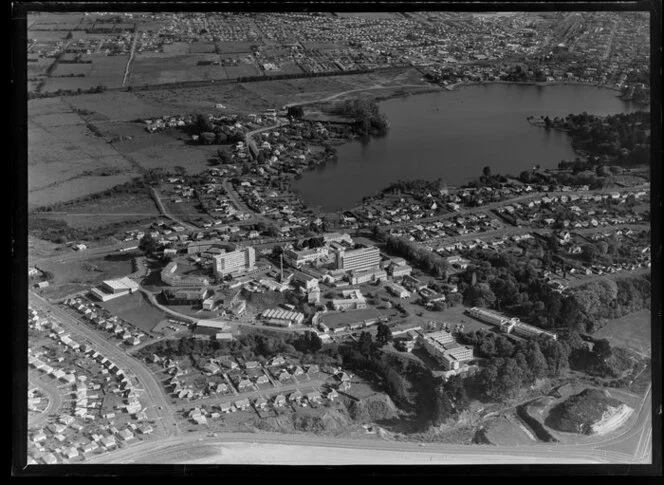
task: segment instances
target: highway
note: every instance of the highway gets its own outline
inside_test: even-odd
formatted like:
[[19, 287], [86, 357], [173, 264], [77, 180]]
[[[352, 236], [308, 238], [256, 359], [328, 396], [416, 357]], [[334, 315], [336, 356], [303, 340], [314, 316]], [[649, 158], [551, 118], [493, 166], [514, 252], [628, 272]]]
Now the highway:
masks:
[[[73, 338], [77, 335], [92, 343], [98, 351], [126, 372], [128, 376], [135, 376], [139, 383], [137, 387], [143, 389], [145, 400], [152, 404], [151, 413], [156, 416], [151, 416], [152, 419], [158, 418], [159, 425], [164, 427], [164, 431], [166, 435], [178, 434], [177, 422], [170, 411], [170, 404], [159, 383], [149, 369], [140, 361], [133, 357], [92, 329], [72, 317], [57, 306], [31, 291], [29, 295], [29, 303], [32, 308], [43, 313], [48, 314], [70, 332]], [[155, 413], [154, 410], [161, 408], [162, 413]]]
[[[485, 464], [490, 463], [512, 464], [517, 463], [596, 463], [619, 464], [648, 464], [650, 460], [651, 438], [651, 397], [649, 389], [644, 399], [636, 419], [621, 432], [610, 437], [598, 438], [591, 443], [577, 444], [542, 444], [526, 446], [461, 445], [451, 444], [427, 443], [423, 446], [419, 444], [392, 440], [344, 439], [319, 436], [295, 435], [272, 433], [226, 433], [213, 437], [207, 436], [207, 431], [178, 436], [173, 436], [161, 441], [140, 443], [125, 449], [91, 458], [90, 463], [186, 463], [197, 459], [181, 459], [185, 456], [190, 457], [198, 451], [207, 455], [205, 463], [224, 463], [222, 447], [236, 446], [240, 443], [271, 445], [272, 450], [285, 446], [317, 447], [322, 450], [314, 464], [327, 464], [326, 455], [340, 449], [358, 451], [350, 459], [352, 463], [362, 463], [362, 456], [366, 456], [368, 461], [375, 462], [375, 451], [398, 452], [408, 463], [445, 462], [452, 464], [465, 463]], [[627, 442], [638, 436], [637, 446], [629, 450], [616, 451], [616, 446]], [[256, 463], [257, 457], [249, 456], [242, 463]], [[216, 449], [216, 455], [208, 456], [211, 449]]]
[[[334, 438], [330, 437], [268, 433], [224, 433], [219, 436], [209, 437], [206, 431], [171, 437], [157, 442], [138, 443], [125, 449], [91, 458], [90, 463], [181, 463], [201, 461], [192, 457], [198, 452], [206, 456], [202, 459], [207, 463], [225, 463], [222, 450], [243, 443], [270, 445], [267, 449], [273, 452], [284, 447], [317, 447], [322, 451], [316, 455], [315, 464], [328, 464], [326, 456], [334, 455], [339, 450], [356, 450], [354, 454], [345, 453], [351, 463], [363, 463], [363, 456], [370, 463], [383, 456], [390, 463], [422, 463], [430, 462], [456, 464], [463, 463], [487, 464], [492, 463], [538, 463], [542, 464], [573, 463], [650, 464], [650, 451], [652, 444], [651, 404], [650, 389], [637, 413], [637, 418], [621, 432], [610, 437], [599, 438], [590, 443], [578, 444], [544, 444], [521, 446], [465, 445], [433, 443], [422, 444], [390, 440]], [[616, 446], [627, 442], [638, 436], [637, 446], [625, 451], [617, 451]], [[239, 463], [271, 463], [256, 456], [247, 454]], [[397, 455], [376, 455], [378, 451], [398, 453]], [[291, 456], [286, 462], [291, 463], [298, 459]], [[284, 461], [275, 461], [276, 465]], [[215, 452], [210, 456], [211, 449]]]
[[266, 445], [284, 445], [338, 449], [364, 450], [368, 453], [379, 450], [413, 454], [414, 460], [426, 453], [433, 459], [444, 455], [450, 463], [490, 463], [500, 456], [504, 463], [556, 463], [574, 461], [578, 463], [645, 463], [649, 462], [652, 438], [651, 427], [651, 389], [648, 390], [636, 415], [622, 430], [584, 444], [540, 444], [528, 447], [508, 446], [468, 446], [428, 443], [423, 448], [417, 444], [396, 441], [340, 439], [301, 435], [225, 433], [219, 437], [208, 438], [205, 432], [184, 435], [180, 434], [168, 400], [152, 372], [143, 364], [91, 329], [78, 322], [60, 308], [31, 292], [30, 303], [36, 309], [49, 313], [73, 334], [77, 334], [96, 345], [100, 352], [138, 379], [153, 410], [162, 408], [159, 421], [167, 437], [163, 440], [142, 442], [117, 451], [93, 457], [90, 463], [149, 463], [167, 460], [172, 463], [177, 462], [179, 456], [191, 456], [192, 451], [236, 443], [260, 443]]

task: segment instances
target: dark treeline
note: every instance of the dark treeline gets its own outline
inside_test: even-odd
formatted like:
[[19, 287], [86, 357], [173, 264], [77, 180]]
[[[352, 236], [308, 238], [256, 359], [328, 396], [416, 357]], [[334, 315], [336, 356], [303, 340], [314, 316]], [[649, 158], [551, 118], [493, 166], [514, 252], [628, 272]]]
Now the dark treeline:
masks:
[[610, 163], [621, 165], [648, 165], [650, 161], [650, 112], [638, 111], [631, 113], [623, 113], [602, 117], [586, 113], [576, 114], [570, 114], [563, 118], [556, 118], [552, 120], [548, 117], [543, 118], [545, 126], [565, 130], [571, 138], [573, 147], [596, 157], [598, 162], [603, 164]]
[[447, 263], [444, 258], [437, 254], [427, 250], [415, 243], [402, 238], [392, 236], [386, 231], [376, 226], [373, 230], [374, 237], [386, 243], [388, 249], [411, 261], [418, 267], [439, 277], [444, 277], [448, 268]]
[[380, 112], [377, 104], [371, 100], [354, 99], [345, 101], [334, 106], [332, 110], [335, 114], [356, 120], [353, 126], [355, 132], [360, 135], [366, 136], [370, 135], [377, 136], [382, 136], [386, 134], [390, 125], [384, 115]]

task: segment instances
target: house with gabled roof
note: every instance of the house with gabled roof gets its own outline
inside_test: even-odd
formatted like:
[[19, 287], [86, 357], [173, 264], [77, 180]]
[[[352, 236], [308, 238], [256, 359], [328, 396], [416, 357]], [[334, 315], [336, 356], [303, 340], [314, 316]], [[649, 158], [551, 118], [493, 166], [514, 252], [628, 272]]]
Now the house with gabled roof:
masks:
[[286, 399], [284, 395], [282, 394], [277, 394], [273, 399], [273, 405], [276, 407], [280, 407], [286, 404]]
[[250, 380], [246, 379], [240, 379], [237, 384], [237, 390], [241, 392], [252, 389], [254, 387], [253, 386]]
[[299, 402], [302, 400], [303, 396], [302, 392], [298, 390], [297, 390], [293, 392], [288, 396], [288, 401], [291, 402]]
[[269, 365], [270, 367], [277, 366], [285, 364], [285, 359], [281, 356], [275, 356], [269, 361]]
[[258, 385], [264, 384], [268, 384], [270, 382], [268, 377], [264, 374], [261, 374], [255, 378], [255, 383]]
[[291, 374], [285, 370], [281, 370], [277, 376], [277, 379], [281, 382], [283, 382], [288, 380], [291, 378]]
[[234, 402], [235, 407], [239, 410], [245, 410], [249, 408], [250, 404], [249, 400], [246, 398]]
[[268, 403], [266, 399], [265, 398], [261, 396], [254, 401], [254, 407], [257, 409], [264, 409], [266, 408]]
[[301, 375], [304, 373], [303, 369], [299, 366], [291, 366], [289, 369], [292, 375], [298, 376], [296, 375]]
[[226, 403], [222, 403], [219, 405], [220, 411], [225, 413], [232, 412], [233, 410], [233, 404], [229, 402], [224, 402]]

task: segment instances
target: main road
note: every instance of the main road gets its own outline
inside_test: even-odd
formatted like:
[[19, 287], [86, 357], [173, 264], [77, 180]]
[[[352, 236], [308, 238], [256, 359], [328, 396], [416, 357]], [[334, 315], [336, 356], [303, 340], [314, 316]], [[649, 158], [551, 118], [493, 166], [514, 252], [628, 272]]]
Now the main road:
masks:
[[139, 386], [145, 393], [146, 401], [150, 402], [152, 412], [164, 428], [164, 432], [168, 436], [178, 434], [177, 422], [173, 417], [169, 402], [160, 385], [150, 370], [140, 361], [127, 353], [119, 347], [107, 340], [95, 330], [88, 327], [83, 323], [77, 320], [56, 305], [31, 291], [29, 297], [31, 307], [45, 314], [56, 320], [68, 331], [73, 335], [78, 335], [92, 344], [99, 353], [113, 362], [128, 375], [132, 375], [139, 381]]
[[[270, 433], [224, 433], [220, 436], [211, 437], [205, 432], [170, 437], [158, 442], [143, 442], [115, 452], [90, 458], [90, 463], [229, 463], [229, 455], [233, 463], [318, 464], [340, 464], [340, 460], [346, 459], [348, 464], [376, 463], [382, 459], [384, 463], [407, 463], [411, 464], [440, 463], [454, 464], [467, 463], [485, 464], [490, 463], [513, 464], [518, 463], [541, 464], [571, 463], [648, 464], [651, 459], [651, 395], [649, 389], [635, 419], [618, 434], [581, 444], [543, 444], [523, 446], [462, 445], [433, 443], [421, 444], [391, 440], [365, 439], [342, 439], [329, 437]], [[304, 458], [304, 453], [314, 448], [321, 451]], [[242, 444], [253, 443], [253, 449]], [[629, 443], [637, 438], [636, 446]], [[269, 451], [273, 461], [267, 457]]]

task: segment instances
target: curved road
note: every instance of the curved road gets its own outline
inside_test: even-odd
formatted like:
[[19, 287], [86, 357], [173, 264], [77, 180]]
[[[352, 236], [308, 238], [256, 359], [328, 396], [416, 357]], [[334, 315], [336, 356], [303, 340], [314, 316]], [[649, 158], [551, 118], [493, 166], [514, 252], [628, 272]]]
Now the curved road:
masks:
[[[58, 321], [63, 327], [74, 335], [78, 335], [92, 343], [97, 350], [129, 375], [134, 375], [139, 382], [139, 386], [146, 394], [147, 400], [152, 406], [150, 410], [152, 414], [157, 414], [150, 419], [157, 419], [163, 427], [166, 435], [177, 434], [177, 422], [170, 411], [170, 404], [159, 383], [149, 369], [140, 361], [127, 353], [119, 347], [104, 338], [95, 331], [75, 319], [58, 307], [35, 293], [30, 291], [30, 305], [37, 310], [46, 314], [50, 313], [51, 317]], [[163, 412], [155, 412], [154, 408], [159, 409]]]
[[[650, 389], [637, 413], [637, 418], [628, 429], [617, 435], [596, 440], [592, 443], [574, 445], [556, 444], [542, 444], [527, 446], [464, 445], [428, 443], [423, 447], [415, 443], [380, 440], [356, 439], [342, 439], [314, 436], [267, 433], [226, 433], [218, 437], [208, 437], [206, 432], [171, 437], [156, 443], [144, 442], [110, 454], [93, 457], [91, 463], [185, 463], [197, 458], [189, 458], [198, 451], [208, 456], [204, 460], [208, 463], [214, 463], [214, 456], [220, 457], [218, 462], [223, 462], [221, 446], [232, 446], [238, 443], [258, 443], [272, 445], [285, 445], [323, 448], [315, 464], [325, 464], [325, 448], [332, 453], [332, 449], [356, 450], [372, 459], [366, 461], [376, 462], [375, 450], [391, 451], [406, 455], [411, 463], [425, 463], [429, 461], [456, 463], [475, 463], [480, 464], [496, 462], [503, 463], [586, 463], [639, 464], [649, 463], [651, 442]], [[633, 453], [628, 453], [607, 449], [608, 446], [627, 441], [638, 436], [637, 446]], [[262, 458], [250, 457], [245, 463], [253, 463]], [[363, 463], [360, 459], [351, 463]], [[208, 455], [214, 450], [213, 457]]]
[[28, 417], [28, 428], [39, 428], [48, 418], [48, 417], [54, 414], [60, 409], [63, 400], [62, 391], [55, 386], [47, 382], [40, 376], [31, 371], [28, 380], [29, 384], [29, 388], [36, 387], [43, 391], [47, 395], [48, 405], [41, 413]]

